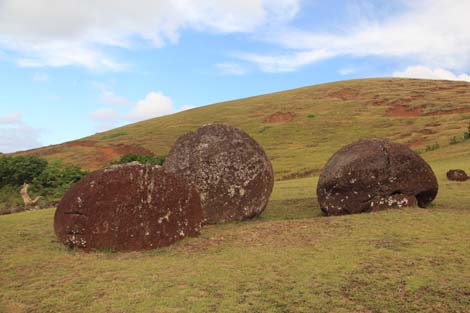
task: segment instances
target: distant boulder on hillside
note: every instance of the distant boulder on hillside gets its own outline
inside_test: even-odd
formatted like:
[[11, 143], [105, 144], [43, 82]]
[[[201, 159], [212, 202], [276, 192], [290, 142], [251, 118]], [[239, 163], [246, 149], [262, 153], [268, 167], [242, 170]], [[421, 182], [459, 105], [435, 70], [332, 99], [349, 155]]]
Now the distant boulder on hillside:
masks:
[[421, 207], [427, 207], [435, 198], [438, 191], [438, 185], [436, 177], [431, 168], [421, 157], [404, 145], [397, 144], [386, 140], [373, 139], [359, 141], [344, 147], [334, 154], [323, 169], [318, 182], [317, 193], [320, 208], [327, 215], [339, 215], [375, 211], [390, 208], [398, 208], [417, 205]]
[[163, 166], [165, 170], [183, 176], [196, 186], [200, 193], [205, 222], [211, 224], [228, 221], [248, 219], [260, 215], [266, 207], [273, 188], [274, 179], [272, 166], [266, 154], [260, 145], [245, 132], [227, 125], [214, 124], [201, 127], [195, 132], [191, 132], [181, 137], [177, 140], [165, 161]]
[[198, 192], [182, 178], [166, 172], [158, 166], [130, 163], [123, 165], [117, 165], [93, 172], [77, 183], [65, 194], [56, 211], [54, 219], [55, 232], [60, 241], [68, 246], [86, 249], [141, 250], [168, 246], [179, 240], [188, 236], [193, 237], [199, 235], [202, 221], [202, 211]]
[[469, 180], [470, 179], [466, 172], [460, 169], [452, 169], [454, 170], [449, 170], [447, 173], [447, 178], [452, 181], [460, 181], [460, 182]]

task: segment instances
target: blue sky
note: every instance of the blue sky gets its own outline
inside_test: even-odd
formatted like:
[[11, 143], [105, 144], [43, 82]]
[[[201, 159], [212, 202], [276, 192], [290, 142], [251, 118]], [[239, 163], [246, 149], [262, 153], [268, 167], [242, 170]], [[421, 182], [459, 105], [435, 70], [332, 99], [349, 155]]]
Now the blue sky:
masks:
[[68, 141], [126, 124], [207, 104], [314, 84], [354, 78], [391, 76], [470, 81], [470, 18], [470, 1], [454, 0], [367, 1], [363, 0], [335, 1], [305, 0], [176, 0], [172, 1], [154, 0], [67, 0], [0, 0], [0, 152], [9, 152]]

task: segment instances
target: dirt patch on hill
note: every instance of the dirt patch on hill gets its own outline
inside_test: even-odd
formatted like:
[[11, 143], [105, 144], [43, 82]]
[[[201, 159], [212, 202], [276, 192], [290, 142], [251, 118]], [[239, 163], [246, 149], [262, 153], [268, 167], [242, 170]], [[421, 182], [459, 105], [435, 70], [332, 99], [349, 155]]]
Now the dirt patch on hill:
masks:
[[427, 127], [438, 127], [442, 125], [440, 122], [431, 122], [424, 125]]
[[278, 112], [274, 113], [264, 119], [264, 123], [284, 123], [289, 122], [293, 120], [295, 116], [295, 113], [289, 112]]
[[405, 132], [407, 133], [402, 133], [398, 135], [398, 139], [402, 139], [412, 136], [413, 132]]
[[135, 145], [119, 144], [115, 144], [103, 146], [98, 145], [98, 141], [87, 140], [82, 141], [74, 141], [55, 146], [42, 148], [33, 151], [30, 155], [34, 155], [40, 157], [45, 157], [56, 154], [62, 153], [70, 148], [83, 148], [84, 150], [83, 155], [87, 157], [83, 161], [75, 162], [79, 165], [88, 169], [94, 169], [99, 168], [123, 155], [131, 153], [142, 155], [154, 155], [151, 151], [143, 147]]
[[30, 155], [33, 155], [39, 157], [45, 157], [51, 155], [60, 153], [64, 151], [64, 149], [73, 147], [94, 148], [96, 145], [96, 141], [90, 141], [92, 140], [84, 141], [75, 141], [63, 143], [63, 144], [46, 147], [42, 147], [37, 149], [34, 149], [30, 151]]
[[416, 108], [412, 108], [402, 105], [396, 106], [389, 108], [386, 113], [388, 116], [399, 117], [410, 117], [427, 116], [431, 116], [448, 115], [455, 114], [470, 113], [470, 108], [460, 108], [448, 110], [440, 110], [432, 112], [424, 112], [424, 109], [420, 107]]
[[428, 89], [429, 91], [434, 92], [450, 90], [462, 88], [468, 88], [468, 84], [457, 84], [453, 85], [445, 86], [433, 87]]
[[417, 132], [424, 135], [430, 135], [438, 133], [435, 130], [427, 128], [425, 128]]
[[[381, 100], [380, 96], [376, 95], [369, 104], [376, 106], [386, 106], [390, 107], [386, 111], [386, 116], [397, 117], [408, 117], [431, 116], [448, 115], [453, 114], [470, 113], [470, 107], [465, 107], [451, 108], [447, 110], [438, 110], [438, 108], [429, 107], [426, 105], [421, 105], [413, 107], [410, 107], [410, 104], [415, 101], [424, 98], [424, 95], [420, 94], [417, 94], [410, 97], [405, 98], [401, 99], [391, 100], [386, 98]], [[452, 88], [444, 88], [440, 87], [439, 90], [454, 89]]]
[[414, 148], [422, 146], [426, 143], [425, 142], [423, 139], [419, 139], [417, 140], [416, 140], [412, 142], [407, 143], [406, 145], [410, 148]]
[[395, 99], [383, 98], [382, 99], [380, 95], [375, 95], [371, 101], [369, 103], [370, 105], [377, 106], [387, 106], [391, 107], [400, 106], [406, 106], [415, 101], [424, 98], [424, 95], [420, 94], [416, 94], [405, 98]]
[[86, 141], [77, 141], [67, 142], [63, 144], [63, 146], [70, 147], [93, 147], [96, 145], [96, 141], [93, 141], [90, 140]]
[[405, 105], [396, 105], [390, 107], [386, 112], [386, 116], [397, 117], [410, 117], [429, 116], [433, 116], [448, 115], [455, 114], [470, 113], [470, 108], [459, 108], [447, 110], [440, 110], [429, 112], [424, 112], [424, 107], [411, 108]]
[[93, 168], [97, 168], [102, 166], [124, 155], [132, 153], [140, 155], [148, 155], [150, 156], [154, 154], [149, 150], [140, 146], [120, 144], [112, 145], [100, 147], [96, 147], [96, 153], [93, 157], [93, 161], [91, 161], [89, 165]]
[[388, 116], [395, 117], [418, 117], [422, 115], [422, 108], [410, 108], [404, 105], [395, 105], [390, 108], [386, 111], [386, 115]]
[[446, 115], [464, 113], [470, 113], [470, 107], [468, 108], [460, 108], [449, 110], [441, 110], [424, 114], [426, 116], [431, 116]]
[[328, 97], [333, 98], [337, 98], [343, 100], [353, 100], [357, 98], [359, 94], [359, 92], [360, 91], [349, 88], [345, 88], [328, 94]]

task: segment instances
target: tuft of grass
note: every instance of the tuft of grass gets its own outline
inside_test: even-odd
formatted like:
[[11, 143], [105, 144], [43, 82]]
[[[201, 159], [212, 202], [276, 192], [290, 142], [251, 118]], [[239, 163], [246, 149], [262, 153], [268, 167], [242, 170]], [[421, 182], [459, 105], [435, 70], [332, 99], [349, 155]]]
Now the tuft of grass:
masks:
[[466, 140], [470, 140], [470, 122], [467, 127], [467, 131], [465, 132], [464, 133], [463, 139]]
[[459, 139], [455, 136], [454, 136], [449, 140], [449, 144], [454, 145], [452, 144], [457, 144], [463, 141], [463, 139]]
[[425, 149], [425, 152], [436, 151], [434, 150], [440, 149], [440, 145], [439, 143], [435, 143], [431, 145], [427, 145]]
[[258, 133], [263, 133], [270, 129], [271, 128], [273, 127], [271, 126], [264, 126], [258, 130]]
[[23, 202], [20, 195], [19, 189], [18, 187], [9, 185], [5, 185], [5, 186], [0, 187], [0, 210], [4, 209], [8, 209], [16, 207], [23, 205]]
[[310, 119], [313, 119], [317, 116], [314, 114], [310, 114], [306, 116]]

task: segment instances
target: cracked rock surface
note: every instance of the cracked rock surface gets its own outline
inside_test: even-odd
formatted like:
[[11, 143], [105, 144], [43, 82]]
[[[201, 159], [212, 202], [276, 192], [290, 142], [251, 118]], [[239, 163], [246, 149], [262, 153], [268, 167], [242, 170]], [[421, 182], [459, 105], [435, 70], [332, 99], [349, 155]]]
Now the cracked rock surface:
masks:
[[93, 172], [75, 184], [64, 196], [55, 212], [54, 223], [55, 232], [60, 241], [70, 247], [82, 248], [86, 250], [95, 249], [134, 250], [150, 249], [167, 246], [187, 236], [193, 237], [199, 235], [202, 221], [202, 212], [199, 195], [196, 189], [180, 177], [166, 172], [160, 167], [135, 163], [130, 163], [123, 165], [118, 165]]
[[327, 163], [321, 173], [317, 187], [317, 197], [321, 210], [327, 215], [340, 215], [375, 211], [390, 208], [399, 208], [407, 206], [427, 207], [435, 198], [438, 191], [438, 185], [436, 177], [431, 168], [419, 155], [403, 145], [380, 139], [371, 139], [356, 142], [344, 147], [334, 154]]
[[245, 132], [227, 125], [213, 124], [200, 128], [195, 132], [191, 132], [179, 138], [174, 145], [163, 165], [164, 169], [184, 177], [197, 187], [200, 193], [205, 223], [212, 224], [228, 221], [248, 219], [260, 215], [266, 207], [273, 188], [274, 179], [272, 166], [266, 154], [260, 145]]

